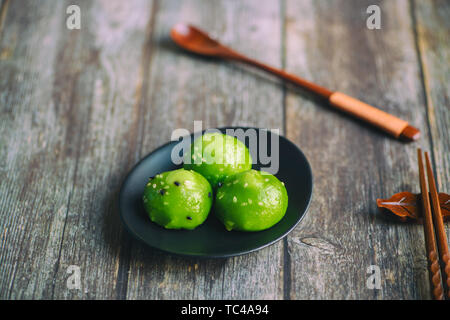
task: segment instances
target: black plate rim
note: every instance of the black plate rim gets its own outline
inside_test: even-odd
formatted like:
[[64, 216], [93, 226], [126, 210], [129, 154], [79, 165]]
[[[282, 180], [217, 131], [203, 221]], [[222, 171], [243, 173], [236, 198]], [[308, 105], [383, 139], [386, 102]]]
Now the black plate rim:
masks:
[[[309, 197], [304, 212], [300, 217], [286, 232], [269, 242], [265, 244], [252, 249], [234, 253], [220, 254], [196, 255], [198, 254], [187, 254], [176, 252], [167, 251], [156, 247], [148, 243], [138, 235], [131, 230], [123, 217], [122, 200], [125, 185], [128, 179], [136, 168], [149, 157], [155, 153], [173, 143], [179, 142], [177, 141], [170, 141], [156, 148], [150, 152], [135, 164], [128, 172], [121, 184], [118, 200], [118, 206], [120, 219], [126, 230], [133, 237], [152, 249], [158, 251], [158, 252], [186, 258], [215, 259], [226, 258], [244, 255], [253, 252], [263, 249], [285, 238], [304, 218], [309, 211], [313, 195], [314, 185], [314, 178], [312, 172], [311, 165], [301, 149], [294, 143], [282, 135], [272, 132], [270, 134], [276, 134], [281, 138], [285, 140], [298, 151], [305, 160], [307, 172], [311, 180], [309, 191]], [[223, 130], [230, 129], [242, 129], [269, 130], [263, 128], [239, 126], [228, 126], [224, 127], [210, 128], [200, 131], [203, 133], [208, 130], [213, 129]], [[197, 132], [189, 134], [192, 136]]]

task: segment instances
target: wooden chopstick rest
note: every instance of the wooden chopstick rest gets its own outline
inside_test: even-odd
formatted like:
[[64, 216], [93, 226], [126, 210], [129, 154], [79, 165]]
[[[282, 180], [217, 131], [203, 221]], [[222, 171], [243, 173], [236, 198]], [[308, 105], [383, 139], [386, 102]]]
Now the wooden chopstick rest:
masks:
[[[421, 199], [421, 195], [406, 191], [397, 193], [387, 199], [377, 199], [377, 205], [382, 213], [389, 213], [393, 215], [403, 222], [413, 221], [421, 223], [423, 222], [422, 211], [420, 207]], [[443, 193], [439, 193], [438, 198], [441, 210], [441, 214], [444, 221], [450, 221], [450, 195]]]

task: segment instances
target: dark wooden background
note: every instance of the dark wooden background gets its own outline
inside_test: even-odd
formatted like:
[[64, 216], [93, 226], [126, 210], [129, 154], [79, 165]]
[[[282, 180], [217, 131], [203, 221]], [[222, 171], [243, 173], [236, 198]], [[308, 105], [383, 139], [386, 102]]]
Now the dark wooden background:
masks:
[[[349, 1], [345, 0], [147, 1], [143, 0], [63, 1], [1, 0], [0, 23], [0, 299], [431, 299], [422, 226], [390, 221], [377, 211], [376, 200], [400, 191], [419, 192], [416, 147], [430, 150], [440, 191], [449, 192], [450, 163], [449, 150], [450, 1], [444, 0]], [[287, 238], [258, 252], [233, 258], [214, 260], [187, 259], [155, 252], [131, 238], [121, 226], [116, 201], [121, 182], [137, 160], [169, 140], [172, 130], [182, 127], [193, 130], [193, 120], [203, 120], [205, 128], [237, 124], [278, 129], [302, 149], [312, 165], [315, 182], [313, 200], [308, 215]], [[237, 50], [333, 89], [352, 95], [407, 120], [423, 132], [417, 143], [404, 144], [326, 107], [307, 94], [247, 67], [204, 59], [179, 51], [167, 37], [171, 26], [180, 21], [191, 22], [203, 28]], [[381, 30], [366, 29], [367, 6], [378, 3], [382, 11]], [[72, 3], [81, 7], [81, 30], [66, 29], [66, 8]], [[368, 266], [379, 265], [381, 273], [381, 290], [367, 289]], [[81, 290], [67, 288], [68, 268], [71, 264], [81, 267]]]

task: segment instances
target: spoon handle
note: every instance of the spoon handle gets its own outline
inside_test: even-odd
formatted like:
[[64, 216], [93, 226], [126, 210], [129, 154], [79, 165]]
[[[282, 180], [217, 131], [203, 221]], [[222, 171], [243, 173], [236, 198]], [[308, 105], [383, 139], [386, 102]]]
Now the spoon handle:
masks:
[[245, 56], [226, 47], [222, 47], [221, 53], [219, 55], [223, 58], [230, 59], [249, 64], [259, 68], [312, 92], [324, 98], [335, 108], [367, 122], [397, 138], [402, 138], [408, 140], [417, 140], [420, 134], [419, 130], [409, 125], [408, 122], [383, 111], [352, 97], [339, 92], [333, 92], [328, 89], [289, 73]]
[[226, 48], [227, 49], [222, 56], [223, 58], [227, 58], [242, 62], [257, 67], [266, 71], [272, 74], [308, 90], [315, 93], [320, 96], [328, 100], [333, 93], [333, 91], [328, 90], [328, 89], [294, 75], [277, 68], [271, 66], [258, 61]]

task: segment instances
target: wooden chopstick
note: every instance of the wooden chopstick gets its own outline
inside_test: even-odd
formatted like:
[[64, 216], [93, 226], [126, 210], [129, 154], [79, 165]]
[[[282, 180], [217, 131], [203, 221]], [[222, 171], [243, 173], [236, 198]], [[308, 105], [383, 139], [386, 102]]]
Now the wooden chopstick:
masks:
[[430, 275], [433, 295], [436, 300], [444, 300], [443, 289], [441, 283], [441, 277], [437, 247], [436, 243], [429, 197], [426, 182], [421, 150], [420, 147], [417, 151], [418, 155], [418, 159], [420, 183], [422, 199], [423, 216], [426, 247]]
[[439, 202], [438, 194], [436, 185], [432, 169], [430, 160], [427, 152], [425, 152], [426, 166], [427, 170], [428, 182], [430, 191], [430, 195], [432, 204], [432, 211], [434, 223], [435, 230], [437, 237], [441, 263], [443, 264], [444, 275], [445, 279], [444, 284], [446, 284], [447, 297], [450, 297], [450, 256], [447, 241], [447, 236], [444, 228], [443, 219]]

